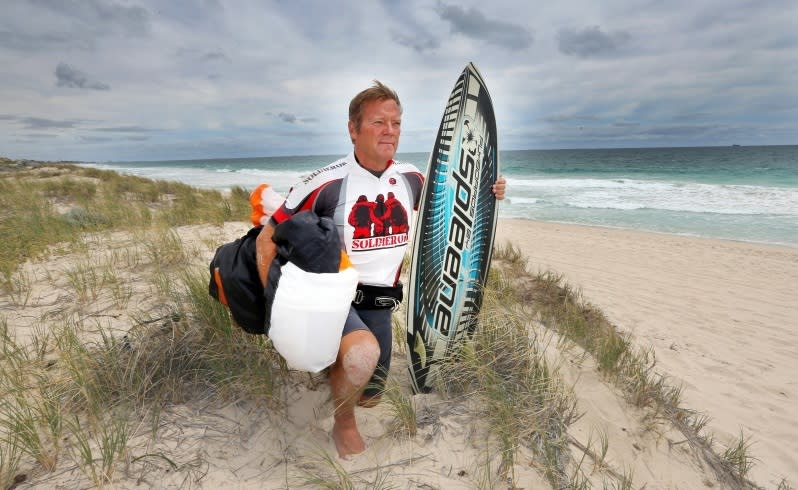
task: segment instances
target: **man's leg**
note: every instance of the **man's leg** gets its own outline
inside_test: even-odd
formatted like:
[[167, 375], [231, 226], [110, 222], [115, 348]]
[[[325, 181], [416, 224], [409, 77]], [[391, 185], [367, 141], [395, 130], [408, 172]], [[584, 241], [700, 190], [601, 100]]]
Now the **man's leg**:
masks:
[[369, 408], [376, 406], [379, 402], [384, 390], [389, 371], [392, 351], [392, 311], [388, 309], [381, 310], [362, 310], [357, 313], [376, 338], [380, 348], [380, 356], [374, 373], [358, 401], [358, 406]]
[[330, 379], [331, 389], [335, 406], [333, 436], [339, 456], [344, 458], [350, 455], [357, 454], [365, 450], [365, 444], [358, 430], [354, 412], [355, 402], [359, 399], [363, 389], [373, 374], [380, 355], [380, 347], [374, 335], [368, 330], [359, 329], [349, 332], [342, 337], [337, 359], [330, 370]]

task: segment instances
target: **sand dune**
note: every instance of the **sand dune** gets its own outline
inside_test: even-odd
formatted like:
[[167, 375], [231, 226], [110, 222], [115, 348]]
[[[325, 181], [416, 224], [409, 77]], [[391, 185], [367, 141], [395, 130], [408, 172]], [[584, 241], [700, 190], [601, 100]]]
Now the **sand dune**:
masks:
[[[660, 372], [685, 385], [685, 405], [712, 416], [711, 429], [725, 445], [733, 441], [741, 430], [754, 441], [751, 451], [758, 460], [749, 477], [766, 488], [774, 488], [783, 477], [798, 482], [798, 433], [790, 403], [798, 394], [794, 378], [798, 349], [795, 324], [798, 314], [792, 292], [798, 285], [798, 250], [765, 246], [506, 219], [499, 224], [499, 242], [510, 240], [527, 256], [530, 271], [549, 270], [562, 274], [570, 285], [582, 288], [587, 299], [601, 308], [620, 329], [633, 333], [635, 343], [654, 347]], [[115, 474], [114, 488], [138, 488], [142, 485], [164, 488], [294, 488], [308, 481], [309, 474], [332, 480], [337, 476], [326, 456], [336, 454], [329, 436], [333, 412], [324, 378], [295, 374], [283, 409], [271, 410], [242, 399], [225, 405], [192, 404], [167, 407], [161, 416], [157, 437], [153, 441], [148, 427], [141, 427], [128, 443], [129, 465]], [[665, 426], [650, 431], [642, 411], [631, 407], [616, 388], [598, 375], [592, 360], [573, 348], [562, 350], [542, 326], [530, 322], [529, 328], [546, 341], [547, 356], [557, 367], [565, 385], [573, 390], [582, 417], [569, 428], [574, 458], [584, 458], [578, 445], [596, 447], [600, 436], [608, 440], [607, 458], [598, 466], [588, 457], [583, 468], [594, 488], [601, 488], [610, 475], [631, 475], [635, 488], [698, 488], [718, 486], [713, 474], [683, 441], [683, 435]], [[385, 403], [373, 409], [359, 409], [357, 415], [369, 449], [347, 462], [331, 458], [358, 488], [369, 488], [381, 481], [396, 488], [508, 488], [507, 482], [495, 476], [496, 460], [488, 460], [487, 442], [469, 401], [450, 401], [435, 393], [413, 397], [419, 426], [416, 436], [392, 435], [390, 407]], [[3, 314], [19, 342], [24, 342], [53, 312], [68, 310], [72, 301], [62, 273], [79, 264], [102, 263], [101, 256], [142, 246], [128, 233], [112, 233], [88, 239], [87, 251], [59, 254], [23, 266], [32, 281], [30, 298], [24, 306], [0, 296]], [[97, 317], [120, 334], [130, 328], [136, 314], [158, 303], [149, 284], [154, 268], [139, 265], [126, 273], [133, 294], [126, 310], [98, 300]], [[227, 223], [224, 227], [194, 226], [179, 229], [185, 248], [195, 251], [197, 264], [207, 264], [216, 245], [240, 236], [248, 229], [246, 223]], [[32, 487], [72, 487], [86, 476], [66, 455], [52, 474], [23, 465]], [[531, 453], [520, 447], [514, 477], [521, 488], [549, 488]], [[399, 338], [392, 366], [393, 375], [409, 393], [405, 359]], [[171, 464], [151, 454], [169, 456]]]
[[798, 426], [794, 408], [798, 395], [798, 313], [798, 249], [764, 245], [519, 220], [500, 221], [498, 240], [514, 242], [529, 259], [530, 269], [557, 271], [570, 284], [581, 289], [586, 299], [600, 307], [621, 330], [633, 333], [637, 345], [651, 345], [656, 353], [659, 373], [673, 377], [674, 384], [683, 384], [685, 405], [711, 416], [710, 430], [726, 445], [742, 432], [752, 440], [751, 452], [757, 459], [750, 475], [755, 482], [770, 488], [786, 477], [791, 482], [798, 481]]

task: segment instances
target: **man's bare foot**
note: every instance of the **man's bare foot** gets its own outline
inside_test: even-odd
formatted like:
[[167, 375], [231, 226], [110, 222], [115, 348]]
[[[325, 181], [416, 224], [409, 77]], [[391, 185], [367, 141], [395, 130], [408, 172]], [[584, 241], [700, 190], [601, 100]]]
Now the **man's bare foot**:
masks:
[[344, 421], [336, 420], [333, 427], [332, 434], [340, 458], [345, 459], [349, 456], [361, 453], [365, 450], [366, 446], [361, 436], [353, 419], [352, 421]]

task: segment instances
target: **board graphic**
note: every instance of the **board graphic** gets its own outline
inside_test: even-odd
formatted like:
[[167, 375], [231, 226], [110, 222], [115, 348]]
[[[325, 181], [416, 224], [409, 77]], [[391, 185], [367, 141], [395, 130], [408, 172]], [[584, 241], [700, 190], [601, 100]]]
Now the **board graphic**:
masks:
[[433, 388], [440, 362], [452, 354], [458, 343], [470, 338], [476, 326], [491, 257], [497, 218], [497, 203], [491, 189], [499, 174], [496, 122], [492, 102], [481, 75], [473, 63], [469, 63], [458, 79], [449, 97], [430, 158], [414, 235], [407, 304], [407, 337], [411, 379], [415, 392], [428, 392]]

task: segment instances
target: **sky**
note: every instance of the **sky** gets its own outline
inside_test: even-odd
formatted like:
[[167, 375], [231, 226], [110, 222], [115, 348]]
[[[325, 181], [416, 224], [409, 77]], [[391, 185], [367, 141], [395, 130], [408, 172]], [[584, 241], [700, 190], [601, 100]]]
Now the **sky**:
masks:
[[430, 152], [446, 100], [465, 64], [473, 61], [483, 75], [495, 106], [500, 150], [535, 149], [798, 144], [798, 0], [561, 0], [557, 2], [444, 0], [325, 1], [283, 0], [0, 0], [0, 155], [18, 159], [98, 161], [157, 160], [343, 154], [351, 149], [346, 123], [349, 100], [377, 78], [398, 92], [404, 111], [399, 152]]

